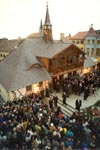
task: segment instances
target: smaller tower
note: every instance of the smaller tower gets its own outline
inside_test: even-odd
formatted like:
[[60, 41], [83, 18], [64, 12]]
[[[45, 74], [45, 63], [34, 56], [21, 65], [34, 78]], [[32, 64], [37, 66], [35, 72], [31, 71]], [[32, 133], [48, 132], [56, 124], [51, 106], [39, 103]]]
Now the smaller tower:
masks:
[[44, 26], [43, 33], [43, 38], [46, 42], [53, 41], [52, 32], [52, 26], [50, 22], [49, 12], [48, 7], [48, 3], [47, 5], [46, 14]]
[[39, 35], [42, 36], [43, 36], [43, 30], [42, 19], [41, 20], [39, 30]]

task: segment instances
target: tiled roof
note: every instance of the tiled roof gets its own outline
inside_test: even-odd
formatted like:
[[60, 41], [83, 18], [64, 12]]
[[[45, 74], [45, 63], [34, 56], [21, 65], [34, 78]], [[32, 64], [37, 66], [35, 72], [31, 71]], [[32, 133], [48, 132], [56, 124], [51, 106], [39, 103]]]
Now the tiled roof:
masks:
[[75, 35], [72, 37], [71, 36], [71, 40], [84, 40], [86, 36], [88, 31], [82, 31], [84, 32], [79, 32]]
[[44, 38], [35, 38], [31, 39], [26, 39], [24, 45], [24, 49], [28, 49], [25, 51], [30, 51], [31, 48], [33, 53], [34, 51], [34, 55], [37, 56], [43, 57], [50, 58], [54, 57], [57, 53], [61, 52], [61, 50], [63, 50], [72, 44], [69, 40], [69, 44], [68, 42], [64, 42], [59, 40], [56, 40], [52, 42], [46, 42], [42, 39]]
[[[83, 40], [87, 37], [93, 36], [97, 36], [97, 35], [94, 29], [92, 28], [94, 27], [90, 27], [89, 31], [78, 32], [78, 33], [70, 38], [72, 40]], [[67, 38], [66, 36], [65, 39]]]
[[20, 39], [11, 40], [5, 39], [0, 39], [0, 52], [6, 52], [10, 53], [12, 51], [16, 48], [17, 48], [17, 47], [20, 43], [22, 40], [23, 39], [18, 40]]
[[91, 27], [87, 33], [86, 36], [87, 37], [93, 36], [97, 36], [97, 35], [94, 29]]

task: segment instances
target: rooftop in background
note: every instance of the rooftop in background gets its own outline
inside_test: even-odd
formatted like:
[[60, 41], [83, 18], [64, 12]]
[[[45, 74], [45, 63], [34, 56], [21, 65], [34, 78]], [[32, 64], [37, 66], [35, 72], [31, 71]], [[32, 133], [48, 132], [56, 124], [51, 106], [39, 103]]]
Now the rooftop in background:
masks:
[[18, 46], [22, 41], [24, 39], [19, 39], [21, 38], [17, 39], [9, 40], [6, 38], [2, 38], [4, 39], [0, 39], [0, 51], [2, 52], [6, 52], [10, 53], [11, 52], [18, 47]]
[[35, 38], [39, 37], [39, 32], [37, 32], [29, 34], [26, 38]]
[[81, 31], [83, 32], [79, 32], [75, 35], [70, 38], [71, 39], [85, 39], [86, 35], [87, 35], [87, 31]]
[[81, 31], [76, 34], [73, 36], [72, 37], [69, 33], [69, 36], [67, 36], [63, 39], [68, 40], [70, 39], [71, 40], [83, 40], [87, 37], [96, 36], [94, 37], [99, 36], [100, 36], [100, 30], [94, 30], [93, 25], [91, 25], [88, 31]]

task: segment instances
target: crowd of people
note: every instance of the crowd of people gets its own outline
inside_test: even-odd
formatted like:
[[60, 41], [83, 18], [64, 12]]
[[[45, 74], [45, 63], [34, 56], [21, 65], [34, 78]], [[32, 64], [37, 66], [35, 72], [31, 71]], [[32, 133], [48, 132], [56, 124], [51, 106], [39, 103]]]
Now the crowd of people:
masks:
[[28, 96], [21, 99], [15, 100], [12, 102], [3, 103], [3, 104], [0, 110], [0, 150], [12, 150], [10, 149], [19, 150], [71, 150], [75, 149], [76, 150], [95, 149], [100, 146], [99, 140], [100, 138], [100, 120], [98, 119], [86, 119], [84, 122], [82, 116], [81, 117], [79, 112], [74, 112], [72, 116], [70, 117], [67, 116], [63, 114], [60, 108], [57, 104], [57, 103], [51, 107], [45, 103], [43, 98], [39, 95], [32, 93], [32, 94]]
[[100, 66], [98, 66], [97, 70], [91, 73], [92, 72], [84, 74], [83, 75], [78, 73], [73, 74], [69, 74], [68, 77], [64, 77], [61, 81], [59, 79], [55, 79], [57, 80], [54, 82], [54, 90], [57, 92], [61, 91], [60, 90], [60, 89], [64, 90], [62, 91], [65, 92], [68, 98], [71, 94], [81, 95], [83, 92], [84, 98], [84, 100], [87, 100], [88, 96], [89, 96], [95, 93], [95, 92], [99, 87], [100, 89]]
[[[10, 102], [3, 103], [0, 109], [0, 150], [56, 150], [95, 150], [100, 147], [100, 118], [92, 118], [88, 112], [87, 114], [87, 109], [84, 109], [84, 116], [81, 116], [79, 111], [74, 112], [72, 116], [69, 117], [63, 114], [60, 107], [58, 105], [58, 97], [55, 95], [52, 102], [49, 101], [49, 105], [45, 103], [44, 98], [49, 96], [49, 93], [48, 88], [45, 96], [42, 91], [42, 93], [41, 94], [37, 94], [33, 93], [28, 96], [25, 96], [20, 99]], [[68, 96], [72, 93], [74, 92], [76, 94], [81, 94], [81, 92], [84, 92], [84, 100], [86, 100], [89, 95], [94, 93], [95, 90], [100, 87], [100, 70], [97, 70], [96, 72], [83, 75], [84, 76], [75, 75], [77, 76], [71, 76], [63, 81], [63, 90], [67, 95]], [[64, 101], [62, 102], [66, 105]], [[65, 98], [64, 95], [63, 98]], [[93, 112], [96, 113], [96, 111]], [[77, 104], [79, 103], [78, 101]], [[100, 104], [99, 107], [100, 109]]]

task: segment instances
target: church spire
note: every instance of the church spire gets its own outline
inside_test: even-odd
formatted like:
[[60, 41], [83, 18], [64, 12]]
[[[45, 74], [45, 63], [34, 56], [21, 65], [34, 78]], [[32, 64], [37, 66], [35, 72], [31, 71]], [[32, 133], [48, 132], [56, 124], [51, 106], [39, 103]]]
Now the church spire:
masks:
[[43, 33], [43, 37], [46, 42], [53, 41], [52, 32], [52, 26], [50, 22], [50, 18], [49, 13], [48, 4], [47, 2], [46, 15], [44, 25]]
[[45, 21], [45, 25], [51, 25], [50, 20], [49, 12], [48, 7], [48, 2], [47, 5], [46, 14]]

